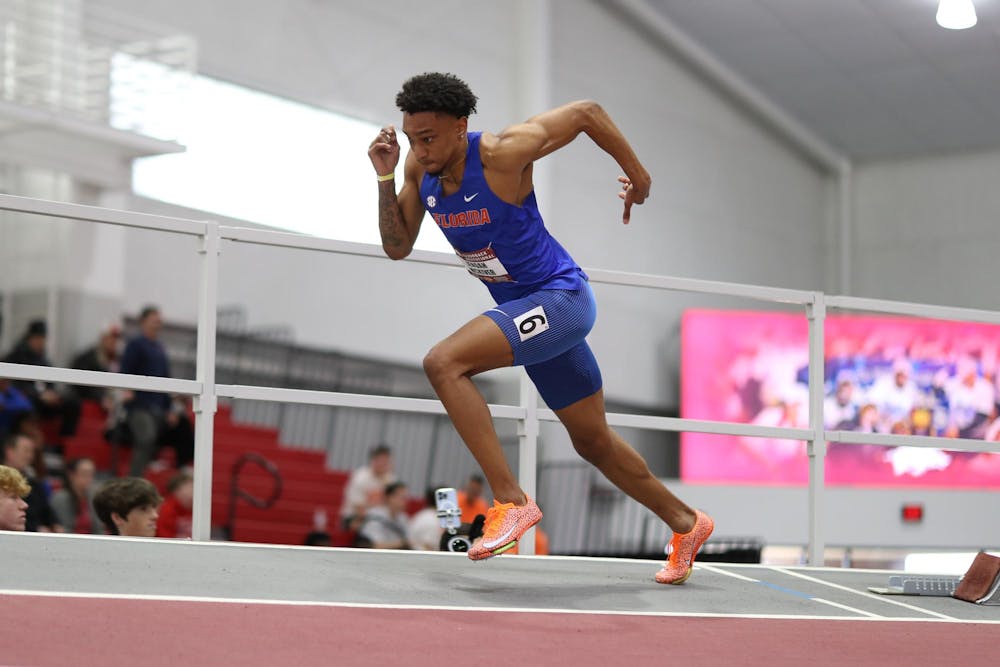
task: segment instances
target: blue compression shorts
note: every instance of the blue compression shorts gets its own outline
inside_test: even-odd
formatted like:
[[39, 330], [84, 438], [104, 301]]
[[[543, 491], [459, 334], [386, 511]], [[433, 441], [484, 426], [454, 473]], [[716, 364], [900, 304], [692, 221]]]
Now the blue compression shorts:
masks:
[[523, 365], [548, 407], [553, 410], [559, 410], [595, 393], [602, 388], [602, 379], [596, 360], [585, 339], [596, 319], [596, 303], [590, 286], [586, 282], [579, 290], [541, 290], [523, 298], [505, 302], [484, 313], [498, 325], [508, 339], [513, 351], [514, 365]]

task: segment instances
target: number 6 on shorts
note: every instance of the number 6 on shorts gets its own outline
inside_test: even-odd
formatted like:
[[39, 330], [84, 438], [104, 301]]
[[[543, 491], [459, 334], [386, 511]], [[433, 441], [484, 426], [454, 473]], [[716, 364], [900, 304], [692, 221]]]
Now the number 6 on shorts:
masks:
[[520, 340], [523, 342], [549, 329], [548, 319], [542, 306], [539, 306], [513, 319], [514, 324], [517, 328]]

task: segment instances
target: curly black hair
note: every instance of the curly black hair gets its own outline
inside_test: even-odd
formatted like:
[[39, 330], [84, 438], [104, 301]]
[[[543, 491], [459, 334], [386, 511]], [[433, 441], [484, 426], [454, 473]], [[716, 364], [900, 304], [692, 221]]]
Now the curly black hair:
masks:
[[438, 73], [425, 73], [412, 77], [404, 83], [401, 90], [396, 97], [396, 103], [399, 109], [405, 113], [416, 113], [428, 111], [445, 113], [458, 118], [467, 117], [476, 111], [477, 98], [466, 83], [452, 74]]

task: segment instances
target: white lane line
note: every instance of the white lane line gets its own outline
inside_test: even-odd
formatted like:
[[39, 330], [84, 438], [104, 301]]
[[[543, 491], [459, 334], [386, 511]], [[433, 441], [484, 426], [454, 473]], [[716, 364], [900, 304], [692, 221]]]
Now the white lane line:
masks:
[[760, 583], [759, 580], [720, 568], [703, 564], [697, 564], [694, 569], [704, 569], [714, 573], [732, 577], [741, 580], [753, 583]]
[[759, 614], [736, 614], [711, 612], [665, 611], [583, 610], [547, 608], [479, 607], [467, 606], [386, 604], [240, 598], [219, 598], [195, 596], [93, 593], [0, 589], [0, 596], [64, 598], [108, 600], [126, 600], [160, 602], [212, 603], [246, 605], [256, 605], [358, 609], [435, 611], [543, 613], [548, 614], [629, 616], [636, 617], [687, 617], [788, 620], [854, 621], [875, 622], [880, 621], [934, 623], [966, 623], [1000, 625], [1000, 620], [973, 620], [916, 618], [856, 617], [815, 615]]
[[169, 602], [214, 603], [247, 605], [252, 604], [256, 605], [368, 609], [438, 611], [543, 613], [552, 614], [676, 617], [710, 617], [733, 618], [805, 620], [843, 620], [845, 617], [821, 616], [803, 616], [776, 614], [733, 614], [709, 612], [681, 612], [659, 611], [653, 612], [614, 610], [584, 610], [541, 608], [485, 607], [438, 605], [422, 605], [283, 600], [240, 598], [219, 598], [194, 596], [65, 592], [13, 590], [0, 589], [0, 595], [32, 597]]
[[[806, 599], [838, 608], [865, 617], [876, 619], [881, 619], [886, 618], [881, 615], [869, 612], [863, 610], [802, 593], [801, 596]], [[699, 567], [716, 573], [728, 576], [752, 583], [773, 587], [766, 582], [722, 569], [702, 564]], [[793, 592], [798, 595], [798, 591]]]
[[813, 597], [812, 600], [851, 612], [855, 613], [874, 619], [886, 619], [888, 618], [878, 614], [865, 611], [857, 608], [816, 597]]
[[846, 591], [870, 599], [878, 600], [884, 603], [892, 604], [898, 606], [914, 611], [936, 617], [943, 620], [952, 621], [958, 621], [959, 619], [933, 611], [904, 603], [884, 596], [880, 596], [866, 591], [860, 591], [835, 583], [826, 581], [787, 569], [770, 565], [769, 569], [816, 583], [840, 590]]

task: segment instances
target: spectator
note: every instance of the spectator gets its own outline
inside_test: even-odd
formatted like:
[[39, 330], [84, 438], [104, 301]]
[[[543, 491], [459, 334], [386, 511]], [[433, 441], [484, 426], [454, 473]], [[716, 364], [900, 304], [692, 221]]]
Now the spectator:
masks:
[[[121, 328], [117, 323], [113, 323], [102, 330], [97, 344], [79, 353], [72, 361], [71, 367], [75, 369], [108, 372], [119, 372]], [[106, 412], [110, 412], [114, 406], [111, 391], [104, 387], [86, 386], [75, 386], [74, 391], [80, 399], [100, 402]]]
[[0, 379], [0, 439], [5, 438], [10, 434], [18, 431], [22, 420], [32, 413], [33, 407], [29, 399], [7, 379]]
[[824, 415], [825, 427], [830, 430], [853, 430], [858, 426], [859, 406], [854, 395], [854, 384], [851, 377], [844, 370], [838, 376], [835, 395], [826, 397], [824, 403]]
[[304, 546], [328, 547], [332, 547], [332, 539], [329, 533], [315, 530], [308, 533], [304, 541]]
[[63, 532], [63, 527], [56, 519], [49, 502], [46, 491], [44, 486], [35, 480], [31, 473], [31, 464], [35, 456], [35, 443], [29, 436], [18, 433], [8, 435], [4, 441], [3, 450], [2, 464], [13, 468], [22, 474], [31, 488], [26, 500], [28, 504], [26, 530], [30, 532]]
[[536, 526], [536, 537], [535, 554], [540, 556], [549, 555], [550, 551], [549, 546], [549, 538], [547, 534], [540, 526]]
[[15, 469], [8, 466], [0, 465], [0, 531], [24, 531], [26, 524], [26, 513], [28, 505], [24, 498], [29, 495], [31, 489], [23, 475]]
[[[194, 441], [192, 428], [181, 405], [174, 403], [167, 393], [137, 391], [125, 393], [128, 429], [132, 444], [130, 475], [140, 477], [161, 443], [169, 444], [176, 449], [176, 467], [183, 467], [193, 460]], [[140, 314], [140, 335], [129, 341], [123, 353], [120, 368], [121, 373], [160, 377], [170, 377], [169, 361], [162, 343], [158, 339], [163, 322], [158, 307], [146, 306]]]
[[897, 421], [890, 426], [890, 434], [897, 435], [912, 435], [911, 427], [908, 421]]
[[486, 515], [488, 508], [487, 502], [483, 496], [484, 482], [484, 478], [478, 474], [473, 474], [468, 479], [464, 489], [457, 491], [457, 501], [462, 513], [461, 520], [464, 523], [472, 523], [478, 514]]
[[386, 486], [398, 480], [393, 469], [392, 451], [386, 444], [380, 444], [370, 450], [368, 464], [353, 471], [345, 491], [341, 511], [342, 520], [345, 529], [355, 531], [359, 528], [368, 509], [382, 504], [384, 491]]
[[877, 406], [872, 403], [866, 403], [859, 408], [858, 418], [857, 431], [868, 433], [873, 433], [878, 432], [879, 428], [880, 418]]
[[911, 411], [909, 419], [912, 435], [931, 436], [935, 435], [933, 423], [933, 414], [931, 408], [923, 406], [918, 406]]
[[443, 529], [436, 515], [436, 495], [435, 488], [427, 488], [425, 495], [425, 507], [416, 512], [409, 520], [407, 530], [407, 540], [411, 548], [416, 550], [435, 551], [440, 550], [440, 542]]
[[[69, 392], [58, 392], [53, 384], [40, 381], [16, 380], [14, 384], [31, 402], [38, 415], [44, 419], [59, 418], [60, 422], [59, 435], [65, 437], [75, 434], [80, 412], [79, 401]], [[47, 327], [45, 320], [37, 319], [31, 321], [25, 334], [3, 361], [13, 363], [40, 366], [52, 366], [46, 355]]]
[[113, 534], [132, 537], [155, 537], [159, 507], [163, 500], [152, 483], [145, 479], [134, 477], [110, 479], [95, 494], [93, 504], [99, 518]]
[[53, 495], [51, 505], [57, 521], [70, 532], [85, 534], [103, 534], [103, 528], [93, 508], [92, 501], [94, 480], [96, 467], [90, 458], [74, 458], [67, 463], [65, 471], [65, 486]]
[[174, 476], [167, 485], [168, 494], [160, 508], [156, 533], [157, 537], [172, 538], [191, 538], [193, 521], [193, 477], [189, 472], [183, 471]]
[[394, 482], [387, 485], [384, 491], [385, 504], [368, 509], [358, 532], [363, 539], [370, 543], [372, 548], [381, 549], [405, 549], [409, 548], [407, 540], [407, 528], [408, 518], [406, 512], [408, 498], [406, 485], [401, 482]]
[[889, 431], [895, 423], [905, 421], [917, 403], [920, 394], [915, 382], [911, 379], [912, 367], [909, 361], [904, 358], [899, 358], [893, 364], [891, 376], [882, 376], [877, 380], [868, 393], [867, 402], [877, 404], [883, 422], [879, 429], [884, 432]]
[[976, 360], [964, 356], [957, 362], [956, 377], [944, 385], [948, 401], [950, 422], [946, 431], [947, 435], [965, 438], [982, 439], [985, 435], [995, 410], [995, 392], [993, 384], [979, 375]]
[[22, 417], [19, 421], [16, 432], [29, 438], [34, 444], [34, 454], [32, 460], [29, 464], [28, 469], [34, 478], [43, 482], [46, 497], [51, 496], [51, 488], [47, 481], [49, 474], [46, 456], [45, 437], [41, 423], [36, 413], [33, 412]]
[[[808, 408], [808, 388], [798, 383], [787, 385], [781, 388], [782, 394], [770, 397], [767, 406], [758, 413], [751, 422], [756, 425], [798, 428], [805, 428], [808, 423], [806, 412]], [[805, 457], [805, 444], [799, 440], [783, 438], [752, 438], [741, 437], [740, 440], [747, 449], [760, 453], [774, 471], [791, 469], [788, 465]]]

